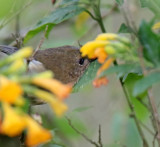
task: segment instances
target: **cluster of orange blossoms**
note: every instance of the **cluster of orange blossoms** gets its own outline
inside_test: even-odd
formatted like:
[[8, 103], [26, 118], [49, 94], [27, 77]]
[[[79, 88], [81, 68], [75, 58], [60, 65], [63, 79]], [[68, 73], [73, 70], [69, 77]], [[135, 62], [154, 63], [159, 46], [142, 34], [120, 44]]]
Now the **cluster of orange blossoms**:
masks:
[[[23, 109], [27, 102], [24, 97], [24, 93], [28, 93], [48, 103], [51, 107], [57, 116], [61, 116], [67, 110], [67, 106], [63, 103], [63, 99], [66, 98], [71, 91], [73, 87], [69, 84], [65, 85], [58, 81], [52, 78], [52, 73], [48, 71], [39, 74], [23, 76], [26, 70], [26, 65], [24, 59], [28, 57], [32, 54], [32, 48], [26, 47], [11, 56], [5, 58], [0, 61], [0, 69], [1, 67], [0, 76], [0, 102], [1, 106], [0, 117], [0, 134], [3, 134], [12, 137], [19, 135], [25, 130], [27, 132], [25, 142], [27, 146], [33, 146], [50, 140], [52, 136], [51, 135], [50, 131], [45, 129], [28, 115]], [[36, 87], [38, 86], [41, 87], [47, 90], [47, 91], [42, 90]]]
[[[106, 85], [108, 83], [108, 79], [105, 77], [99, 77], [102, 72], [109, 68], [109, 67], [112, 63], [114, 60], [114, 55], [119, 52], [124, 51], [126, 47], [124, 44], [129, 42], [129, 40], [116, 34], [108, 33], [104, 33], [99, 35], [98, 35], [96, 39], [92, 41], [86, 43], [80, 50], [82, 54], [83, 57], [87, 56], [87, 57], [91, 59], [96, 59], [97, 57], [98, 62], [102, 64], [102, 65], [99, 69], [97, 73], [96, 79], [93, 81], [93, 85], [96, 87], [98, 87], [102, 85]], [[124, 50], [123, 48], [124, 46]]]

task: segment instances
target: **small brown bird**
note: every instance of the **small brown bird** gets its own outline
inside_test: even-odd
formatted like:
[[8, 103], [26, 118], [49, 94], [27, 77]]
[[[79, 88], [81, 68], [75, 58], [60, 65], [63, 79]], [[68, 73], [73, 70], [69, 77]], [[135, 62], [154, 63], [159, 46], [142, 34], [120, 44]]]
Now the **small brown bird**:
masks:
[[[79, 79], [81, 77], [85, 70], [88, 66], [90, 62], [88, 59], [84, 58], [82, 58], [80, 53], [79, 48], [72, 46], [61, 46], [63, 47], [50, 48], [43, 50], [39, 50], [34, 54], [33, 58], [29, 63], [29, 72], [41, 72], [46, 70], [50, 70], [54, 73], [54, 77], [64, 83], [71, 83], [75, 84]], [[18, 50], [17, 48], [13, 47], [6, 46], [0, 45], [0, 56], [3, 52], [4, 55], [4, 53], [8, 55], [12, 54]]]

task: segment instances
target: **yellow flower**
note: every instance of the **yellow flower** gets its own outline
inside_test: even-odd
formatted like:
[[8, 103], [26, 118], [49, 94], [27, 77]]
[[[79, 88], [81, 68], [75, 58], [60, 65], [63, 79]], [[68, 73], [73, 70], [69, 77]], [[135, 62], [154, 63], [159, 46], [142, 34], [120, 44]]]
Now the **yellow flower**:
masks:
[[8, 57], [10, 62], [15, 61], [17, 59], [21, 59], [29, 57], [32, 53], [33, 49], [30, 47], [25, 47], [19, 50], [19, 51], [15, 53], [11, 56]]
[[98, 58], [98, 62], [100, 63], [104, 63], [104, 62], [106, 59], [108, 55], [107, 54], [104, 49], [104, 47], [102, 48], [97, 48], [94, 53], [97, 58]]
[[11, 72], [15, 72], [25, 66], [24, 63], [23, 59], [19, 59], [14, 62], [13, 63], [9, 68], [8, 70], [9, 74]]
[[98, 35], [96, 39], [94, 40], [98, 40], [105, 41], [113, 40], [117, 39], [118, 35], [117, 34], [109, 33], [103, 33], [99, 35]]
[[35, 78], [37, 77], [33, 78], [32, 83], [34, 83], [34, 84], [44, 88], [48, 90], [49, 90], [56, 95], [61, 99], [63, 99], [67, 97], [70, 93], [72, 89], [72, 85], [70, 84], [63, 84], [59, 81], [55, 79], [43, 78], [37, 78], [39, 77]]
[[40, 90], [38, 90], [34, 92], [35, 96], [36, 96], [41, 99], [45, 101], [50, 104], [51, 107], [57, 116], [61, 116], [65, 113], [63, 112], [66, 112], [68, 108], [63, 102], [62, 104], [62, 101], [56, 98], [51, 94], [48, 92]]
[[159, 22], [155, 24], [154, 24], [152, 28], [153, 29], [159, 29], [160, 27], [160, 22]]
[[106, 45], [110, 43], [108, 41], [104, 41], [98, 40], [96, 41], [92, 41], [87, 43], [83, 46], [82, 47], [80, 50], [80, 53], [81, 51], [83, 58], [85, 56], [89, 56], [87, 57], [94, 59], [92, 58], [96, 58], [94, 53], [97, 48], [102, 48], [106, 46]]
[[0, 133], [7, 135], [11, 137], [13, 137], [19, 135], [26, 127], [26, 121], [22, 118], [24, 117], [14, 111], [14, 109], [6, 103], [3, 103], [3, 104], [4, 118], [1, 125], [0, 126]]
[[22, 95], [23, 91], [20, 85], [19, 84], [9, 80], [6, 78], [2, 76], [0, 76], [0, 101], [2, 101], [13, 104], [14, 103], [16, 102], [18, 98]]
[[28, 116], [26, 116], [25, 119], [27, 123], [27, 133], [26, 140], [25, 142], [27, 146], [34, 146], [39, 144], [42, 143], [49, 141], [51, 138], [52, 137], [50, 132], [47, 130], [43, 128], [35, 121]]

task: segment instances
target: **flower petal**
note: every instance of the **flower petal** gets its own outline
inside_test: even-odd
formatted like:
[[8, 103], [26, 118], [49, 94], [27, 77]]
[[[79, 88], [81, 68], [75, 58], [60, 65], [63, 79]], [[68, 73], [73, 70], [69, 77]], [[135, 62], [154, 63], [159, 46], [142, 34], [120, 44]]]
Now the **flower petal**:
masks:
[[25, 142], [27, 146], [34, 146], [39, 144], [42, 143], [49, 141], [51, 138], [52, 137], [50, 132], [47, 130], [43, 128], [35, 121], [28, 116], [29, 117], [25, 117], [27, 124], [27, 133], [26, 140]]
[[59, 97], [59, 98], [63, 99], [67, 97], [68, 97], [68, 96], [70, 93], [72, 89], [72, 85], [70, 84], [63, 84], [59, 81], [55, 79], [41, 78], [34, 78], [32, 82], [37, 85], [49, 90]]
[[102, 78], [98, 78], [93, 81], [93, 86], [97, 88], [103, 85], [106, 85], [108, 83], [108, 79], [105, 77], [100, 77]]
[[22, 95], [23, 91], [20, 85], [19, 84], [9, 80], [6, 78], [2, 76], [0, 78], [0, 101], [2, 101], [7, 102], [12, 104]]
[[107, 54], [104, 49], [105, 48], [97, 48], [95, 51], [95, 55], [98, 59], [99, 64], [100, 63], [104, 63], [104, 62], [106, 59], [108, 55]]
[[103, 33], [99, 35], [98, 35], [96, 39], [94, 40], [115, 40], [116, 39], [118, 35], [117, 34], [109, 33]]
[[26, 127], [26, 122], [21, 115], [17, 114], [11, 106], [8, 105], [10, 104], [4, 103], [3, 104], [4, 118], [0, 127], [0, 133], [5, 134], [11, 137], [13, 137], [19, 135]]
[[107, 69], [108, 69], [111, 64], [114, 60], [115, 59], [111, 58], [107, 60], [99, 69], [97, 73], [97, 75], [98, 77], [101, 73], [102, 72]]
[[34, 95], [41, 99], [49, 103], [51, 107], [57, 116], [61, 116], [67, 111], [68, 107], [60, 100], [56, 98], [51, 94], [45, 91], [39, 90], [37, 90], [37, 92], [36, 90], [34, 94], [36, 94]]
[[96, 40], [98, 41], [92, 41], [87, 43], [83, 46], [82, 47], [80, 50], [80, 52], [81, 52], [83, 57], [87, 55], [89, 58], [95, 58], [94, 53], [94, 52], [96, 48], [104, 47], [110, 42], [106, 41]]

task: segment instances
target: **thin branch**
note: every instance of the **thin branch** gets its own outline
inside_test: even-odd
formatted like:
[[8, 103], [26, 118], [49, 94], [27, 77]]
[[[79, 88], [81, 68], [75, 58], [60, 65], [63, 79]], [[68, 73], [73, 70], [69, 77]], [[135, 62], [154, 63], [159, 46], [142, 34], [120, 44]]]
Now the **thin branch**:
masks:
[[95, 17], [89, 10], [85, 9], [85, 12], [89, 14], [91, 17], [93, 19], [97, 21], [99, 19]]
[[155, 133], [144, 124], [140, 121], [139, 122], [143, 128], [145, 128], [151, 135], [155, 136]]
[[41, 47], [45, 39], [45, 35], [46, 35], [48, 28], [48, 24], [45, 29], [44, 34], [41, 39], [37, 47], [32, 55], [30, 59], [32, 59], [35, 54]]
[[[108, 17], [114, 12], [118, 5], [116, 4], [114, 4], [112, 8], [105, 14], [102, 16], [102, 19], [106, 19]], [[89, 32], [92, 32], [94, 28], [98, 26], [98, 23], [94, 23], [86, 33], [79, 38], [79, 40], [80, 40], [85, 37], [89, 34], [91, 33]]]
[[25, 6], [21, 8], [21, 9], [14, 13], [14, 15], [13, 15], [9, 18], [7, 19], [9, 20], [3, 21], [5, 22], [0, 25], [0, 29], [1, 29], [5, 26], [13, 19], [23, 11], [24, 11], [24, 9], [28, 7], [32, 2], [33, 1], [29, 1], [26, 5], [23, 5]]
[[136, 98], [146, 109], [150, 111], [152, 109], [144, 102], [143, 101], [141, 98], [137, 97]]
[[96, 147], [102, 147], [100, 146], [94, 141], [89, 138], [84, 134], [77, 129], [72, 123], [70, 119], [66, 116], [65, 115], [66, 120], [67, 120], [69, 125], [75, 132], [83, 137], [83, 138]]
[[136, 114], [133, 106], [130, 100], [130, 98], [127, 91], [125, 87], [125, 84], [124, 86], [122, 80], [120, 77], [120, 82], [122, 86], [123, 91], [125, 95], [127, 102], [132, 113], [132, 116], [134, 120], [137, 127], [139, 133], [141, 137], [143, 143], [143, 147], [149, 147], [149, 146], [145, 138], [145, 136], [141, 128], [137, 117], [136, 118]]
[[99, 129], [98, 134], [99, 135], [98, 138], [98, 142], [100, 146], [101, 147], [103, 147], [101, 135], [101, 125], [99, 125]]
[[158, 133], [154, 134], [153, 142], [151, 143], [153, 143], [153, 147], [155, 147], [155, 143], [157, 135], [157, 134]]
[[[153, 96], [151, 88], [148, 90], [148, 97], [151, 108], [151, 111], [153, 119], [152, 123], [153, 121], [153, 126], [155, 130], [157, 133], [157, 138], [156, 136], [159, 145], [160, 147], [160, 128], [159, 121], [160, 123], [158, 116], [158, 112], [157, 107], [155, 102], [155, 98]], [[143, 58], [143, 48], [141, 45], [138, 49], [138, 55], [140, 60], [140, 64], [142, 69], [143, 75], [146, 76], [148, 74], [146, 69], [145, 66]]]

